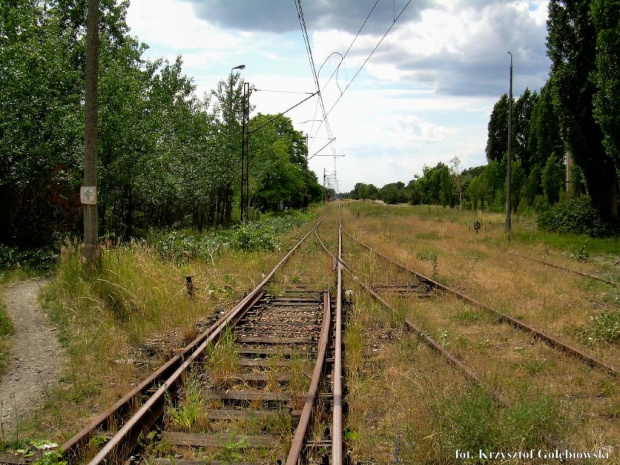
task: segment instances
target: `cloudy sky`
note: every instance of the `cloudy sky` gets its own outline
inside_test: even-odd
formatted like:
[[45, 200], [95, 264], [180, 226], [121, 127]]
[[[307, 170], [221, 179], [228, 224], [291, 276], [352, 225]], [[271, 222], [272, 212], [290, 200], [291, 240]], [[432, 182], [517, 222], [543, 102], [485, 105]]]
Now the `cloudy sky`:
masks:
[[[547, 0], [301, 0], [306, 27], [328, 117], [328, 125], [322, 122], [322, 112], [315, 96], [288, 114], [297, 129], [310, 135], [310, 155], [315, 154], [328, 140], [327, 125], [336, 140], [319, 154], [346, 156], [339, 158], [316, 156], [309, 163], [322, 181], [324, 169], [330, 176], [336, 172], [339, 192], [349, 192], [356, 182], [372, 183], [380, 187], [389, 182], [402, 181], [406, 183], [426, 165], [433, 166], [440, 161], [447, 162], [457, 156], [464, 168], [484, 164], [488, 120], [494, 104], [508, 89], [510, 50], [514, 57], [514, 94], [518, 97], [526, 87], [537, 91], [546, 81], [550, 65], [545, 48]], [[200, 94], [215, 88], [219, 80], [227, 77], [233, 67], [244, 64], [243, 77], [257, 89], [250, 98], [256, 112], [275, 114], [288, 109], [316, 90], [294, 0], [131, 0], [128, 16], [131, 33], [150, 46], [145, 56], [151, 58], [183, 56], [185, 74], [193, 78]], [[363, 67], [364, 63], [390, 26], [389, 33]], [[354, 38], [368, 17], [366, 24], [353, 44]]]

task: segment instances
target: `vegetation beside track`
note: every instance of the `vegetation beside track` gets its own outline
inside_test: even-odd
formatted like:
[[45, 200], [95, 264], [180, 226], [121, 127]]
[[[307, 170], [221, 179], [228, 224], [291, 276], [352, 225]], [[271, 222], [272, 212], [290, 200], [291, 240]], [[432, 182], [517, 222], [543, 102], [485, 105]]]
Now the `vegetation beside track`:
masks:
[[[16, 445], [13, 439], [17, 433], [21, 439], [45, 437], [61, 443], [87, 423], [89, 417], [93, 417], [107, 408], [194, 337], [200, 329], [199, 324], [228, 309], [259, 281], [281, 258], [281, 251], [294, 243], [307, 228], [314, 214], [291, 213], [286, 215], [268, 216], [265, 221], [211, 234], [197, 234], [190, 231], [152, 235], [152, 242], [134, 241], [126, 243], [104, 242], [101, 251], [101, 269], [88, 277], [84, 272], [78, 242], [65, 240], [60, 252], [60, 260], [55, 279], [43, 292], [44, 303], [52, 319], [59, 328], [59, 336], [68, 356], [67, 363], [60, 385], [48, 393], [44, 407], [22, 423], [19, 431], [5, 431], [0, 439], [0, 448]], [[186, 276], [193, 276], [193, 298], [189, 300], [186, 285]], [[216, 243], [217, 249], [209, 249], [210, 245]]]
[[13, 325], [7, 314], [3, 303], [0, 300], [0, 377], [2, 376], [8, 364], [9, 356], [9, 339], [13, 332]]
[[[505, 325], [498, 325], [493, 316], [453, 298], [388, 299], [398, 309], [394, 317], [371, 301], [352, 283], [356, 306], [348, 324], [345, 339], [347, 345], [349, 442], [357, 460], [385, 462], [398, 457], [406, 463], [420, 463], [430, 459], [455, 464], [455, 450], [494, 450], [553, 449], [557, 443], [575, 448], [602, 446], [616, 447], [619, 438], [611, 426], [620, 415], [620, 398], [617, 381]], [[505, 235], [503, 214], [487, 214], [481, 218], [470, 212], [438, 207], [392, 206], [356, 201], [343, 208], [343, 226], [347, 232], [382, 253], [469, 296], [528, 323], [615, 365], [620, 347], [614, 338], [620, 307], [618, 288], [520, 258], [513, 251], [618, 282], [620, 272], [613, 265], [617, 259], [616, 239], [593, 239], [590, 257], [578, 257], [584, 236], [564, 236], [538, 232], [532, 217], [514, 217], [511, 241]], [[469, 387], [455, 371], [412, 338], [407, 350], [399, 353], [405, 337], [395, 327], [406, 315], [483, 377], [485, 388]], [[344, 254], [351, 254], [352, 266], [373, 284], [389, 282], [393, 273], [375, 255], [345, 239]], [[501, 406], [491, 397], [496, 390], [509, 397], [509, 406]], [[482, 220], [482, 228], [476, 234], [472, 222]], [[360, 359], [359, 367], [350, 363]]]

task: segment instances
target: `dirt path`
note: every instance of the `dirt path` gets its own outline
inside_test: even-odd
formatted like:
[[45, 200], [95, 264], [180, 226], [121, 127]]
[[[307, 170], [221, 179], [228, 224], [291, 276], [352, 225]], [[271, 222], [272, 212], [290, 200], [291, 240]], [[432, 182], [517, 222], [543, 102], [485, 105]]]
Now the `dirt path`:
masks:
[[7, 312], [13, 323], [15, 331], [10, 363], [6, 373], [0, 381], [0, 424], [9, 436], [13, 435], [16, 422], [22, 419], [40, 403], [48, 388], [57, 382], [61, 363], [59, 359], [61, 348], [56, 335], [56, 330], [49, 322], [46, 314], [39, 304], [37, 299], [39, 292], [49, 281], [45, 280], [26, 280], [10, 287], [5, 291], [4, 300]]

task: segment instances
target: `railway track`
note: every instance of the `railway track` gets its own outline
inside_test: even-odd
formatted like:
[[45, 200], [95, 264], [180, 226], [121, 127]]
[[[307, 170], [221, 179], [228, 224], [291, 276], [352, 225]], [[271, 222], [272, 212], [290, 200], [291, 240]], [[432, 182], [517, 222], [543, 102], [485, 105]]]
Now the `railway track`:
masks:
[[[397, 269], [408, 274], [414, 278], [417, 286], [428, 286], [434, 290], [452, 295], [465, 302], [483, 310], [488, 313], [497, 318], [499, 322], [506, 323], [520, 330], [530, 334], [534, 337], [546, 343], [553, 348], [560, 350], [578, 359], [591, 366], [602, 370], [615, 377], [620, 376], [620, 371], [616, 368], [579, 349], [575, 348], [553, 336], [546, 333], [511, 316], [490, 307], [460, 292], [419, 273], [374, 250], [369, 246], [360, 241], [344, 230], [345, 235], [360, 246], [368, 250]], [[402, 290], [403, 286], [411, 288], [414, 284], [404, 283], [406, 284], [388, 285], [383, 285], [383, 289], [394, 290]]]
[[[335, 300], [328, 289], [316, 289], [302, 279], [291, 281], [278, 275], [319, 224], [319, 222], [282, 260], [254, 290], [172, 359], [63, 445], [63, 458], [70, 463], [146, 463], [187, 465], [210, 463], [268, 464], [342, 463], [342, 442], [341, 307], [341, 274], [334, 278], [337, 292]], [[266, 289], [270, 286], [278, 292], [271, 295]]]
[[[555, 398], [578, 428], [595, 428], [600, 436], [585, 440], [594, 447], [605, 447], [616, 444], [613, 399], [612, 379], [617, 379], [619, 372], [616, 368], [533, 327], [477, 301], [458, 291], [414, 271], [371, 248], [343, 230], [355, 252], [348, 248], [347, 255], [365, 269], [363, 279], [358, 269], [341, 259], [341, 263], [353, 280], [392, 313], [394, 321], [401, 321], [422, 342], [440, 355], [469, 381], [480, 386], [493, 397], [502, 410], [522, 409], [523, 394], [531, 389], [543, 393], [552, 388]], [[584, 412], [588, 412], [589, 426], [583, 426]], [[373, 256], [379, 258], [373, 264]]]

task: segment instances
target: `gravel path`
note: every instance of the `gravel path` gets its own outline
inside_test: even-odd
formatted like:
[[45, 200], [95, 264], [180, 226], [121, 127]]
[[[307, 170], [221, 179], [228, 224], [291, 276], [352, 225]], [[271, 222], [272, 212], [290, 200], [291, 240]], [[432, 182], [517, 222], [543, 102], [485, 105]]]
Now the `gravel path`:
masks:
[[10, 287], [5, 291], [4, 300], [8, 314], [13, 323], [15, 331], [9, 366], [0, 382], [0, 425], [9, 436], [13, 434], [17, 421], [22, 419], [38, 405], [49, 388], [57, 382], [61, 366], [60, 358], [61, 348], [56, 335], [56, 330], [49, 322], [37, 299], [39, 292], [49, 281], [45, 280], [26, 280]]

